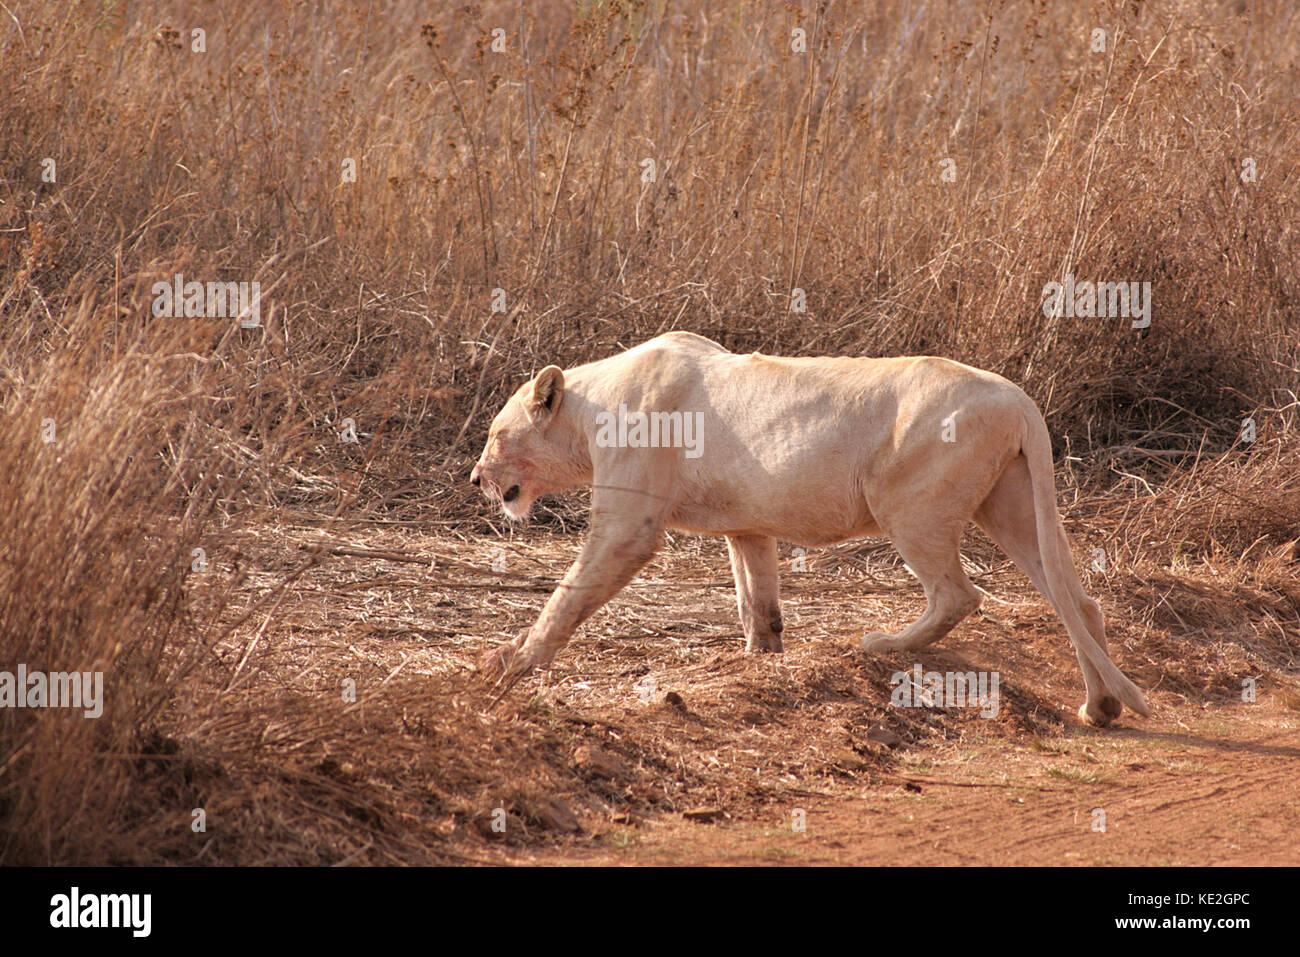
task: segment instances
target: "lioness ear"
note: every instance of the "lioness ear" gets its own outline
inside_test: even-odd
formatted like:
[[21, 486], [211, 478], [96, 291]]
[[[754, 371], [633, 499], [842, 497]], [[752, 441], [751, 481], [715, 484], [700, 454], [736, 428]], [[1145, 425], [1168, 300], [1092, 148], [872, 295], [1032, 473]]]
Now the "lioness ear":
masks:
[[530, 406], [530, 412], [535, 419], [544, 420], [555, 413], [559, 406], [564, 388], [564, 373], [559, 367], [552, 365], [543, 369], [534, 380]]

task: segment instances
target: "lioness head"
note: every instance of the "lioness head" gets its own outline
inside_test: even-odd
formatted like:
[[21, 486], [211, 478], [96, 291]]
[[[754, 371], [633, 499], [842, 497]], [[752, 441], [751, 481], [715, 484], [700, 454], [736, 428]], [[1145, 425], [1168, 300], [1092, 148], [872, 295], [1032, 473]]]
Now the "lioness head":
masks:
[[490, 500], [499, 501], [507, 517], [517, 520], [525, 518], [537, 496], [573, 485], [581, 479], [570, 440], [558, 423], [558, 413], [564, 398], [564, 373], [558, 366], [548, 366], [512, 396], [490, 426], [485, 447], [471, 474], [471, 482], [479, 487]]

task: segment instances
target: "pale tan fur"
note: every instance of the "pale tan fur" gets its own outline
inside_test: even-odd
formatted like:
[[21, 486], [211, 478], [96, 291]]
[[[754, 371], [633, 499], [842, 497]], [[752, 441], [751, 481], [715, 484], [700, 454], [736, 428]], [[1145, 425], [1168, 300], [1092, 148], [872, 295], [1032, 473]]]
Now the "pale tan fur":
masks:
[[[551, 660], [581, 622], [619, 591], [656, 552], [665, 528], [727, 537], [748, 651], [782, 651], [776, 541], [815, 547], [885, 533], [924, 587], [928, 605], [920, 619], [893, 635], [870, 633], [861, 642], [870, 653], [919, 649], [939, 639], [980, 605], [980, 595], [962, 569], [958, 549], [965, 527], [973, 519], [1002, 547], [1054, 606], [1073, 642], [1088, 691], [1081, 718], [1105, 726], [1127, 706], [1148, 715], [1143, 694], [1109, 660], [1101, 610], [1082, 590], [1056, 506], [1049, 437], [1041, 415], [1023, 391], [1000, 376], [941, 358], [792, 358], [731, 354], [714, 341], [674, 331], [615, 356], [565, 371], [551, 365], [517, 391], [494, 421], [472, 479], [501, 504], [512, 518], [523, 518], [539, 495], [581, 485], [593, 486], [591, 528], [581, 553], [530, 630], [488, 657], [484, 667], [510, 681]], [[693, 457], [682, 448], [604, 447], [597, 442], [599, 414], [620, 409], [697, 414], [700, 444]]]

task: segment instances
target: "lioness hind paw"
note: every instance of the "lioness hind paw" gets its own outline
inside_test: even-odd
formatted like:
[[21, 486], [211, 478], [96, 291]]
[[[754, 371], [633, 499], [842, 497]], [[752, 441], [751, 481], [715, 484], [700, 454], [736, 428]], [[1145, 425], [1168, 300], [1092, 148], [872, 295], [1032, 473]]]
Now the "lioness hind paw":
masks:
[[900, 650], [894, 635], [881, 632], [872, 632], [865, 634], [861, 642], [861, 649], [866, 652], [880, 653]]
[[1080, 706], [1078, 713], [1080, 718], [1084, 723], [1094, 727], [1106, 727], [1122, 713], [1123, 705], [1117, 698], [1107, 695], [1094, 702], [1087, 702]]

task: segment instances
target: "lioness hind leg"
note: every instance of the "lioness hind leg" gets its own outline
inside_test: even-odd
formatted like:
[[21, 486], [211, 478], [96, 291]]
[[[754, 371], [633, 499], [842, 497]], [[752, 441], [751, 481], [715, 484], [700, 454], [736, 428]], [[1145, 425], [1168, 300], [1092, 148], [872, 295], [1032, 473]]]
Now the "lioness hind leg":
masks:
[[870, 633], [863, 638], [862, 646], [865, 651], [878, 652], [919, 649], [939, 640], [980, 606], [981, 597], [962, 569], [958, 547], [965, 522], [917, 533], [902, 533], [891, 530], [891, 540], [907, 565], [922, 583], [927, 599], [926, 610], [918, 620], [894, 635], [878, 632]]
[[[1048, 586], [1039, 547], [1029, 472], [1023, 456], [1013, 461], [987, 498], [975, 512], [974, 520], [1025, 574], [1060, 615]], [[1090, 724], [1103, 727], [1121, 714], [1123, 705], [1109, 690], [1097, 669], [1080, 649], [1076, 648], [1076, 657], [1083, 672], [1088, 698], [1079, 710], [1080, 718]], [[1107, 646], [1103, 617], [1096, 602], [1085, 595], [1078, 604], [1091, 638], [1105, 653]], [[1063, 542], [1065, 553], [1069, 553], [1068, 542]]]
[[783, 624], [780, 610], [778, 580], [779, 570], [776, 540], [765, 536], [728, 536], [727, 540], [736, 584], [739, 614], [746, 639], [746, 651], [751, 652], [783, 652], [782, 636]]

